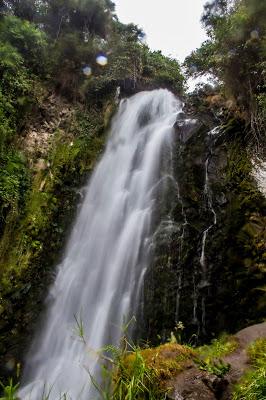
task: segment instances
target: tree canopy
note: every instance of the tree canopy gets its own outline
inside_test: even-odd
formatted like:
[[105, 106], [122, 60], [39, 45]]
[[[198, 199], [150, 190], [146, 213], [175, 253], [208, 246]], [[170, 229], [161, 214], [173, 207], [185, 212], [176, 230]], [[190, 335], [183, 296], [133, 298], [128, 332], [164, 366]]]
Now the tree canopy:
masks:
[[190, 56], [186, 58], [185, 63], [188, 75], [193, 76], [198, 76], [206, 73], [210, 73], [219, 79], [227, 96], [232, 97], [240, 109], [244, 111], [247, 120], [256, 125], [253, 130], [257, 129], [263, 135], [263, 121], [265, 117], [265, 107], [266, 103], [265, 90], [266, 24], [266, 2], [259, 0], [214, 0], [206, 4], [202, 18], [202, 22], [206, 29], [209, 37], [207, 41], [199, 48], [192, 52]]

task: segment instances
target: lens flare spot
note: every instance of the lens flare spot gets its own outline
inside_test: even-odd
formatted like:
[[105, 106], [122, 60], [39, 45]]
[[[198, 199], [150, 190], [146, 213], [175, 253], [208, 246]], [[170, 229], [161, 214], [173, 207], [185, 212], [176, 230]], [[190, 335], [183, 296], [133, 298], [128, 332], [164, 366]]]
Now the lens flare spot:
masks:
[[101, 66], [104, 66], [108, 64], [108, 60], [106, 55], [102, 54], [101, 54], [97, 56], [96, 59], [96, 63]]
[[90, 66], [86, 65], [86, 66], [82, 68], [83, 74], [88, 77], [89, 76], [93, 75], [92, 74], [92, 70]]

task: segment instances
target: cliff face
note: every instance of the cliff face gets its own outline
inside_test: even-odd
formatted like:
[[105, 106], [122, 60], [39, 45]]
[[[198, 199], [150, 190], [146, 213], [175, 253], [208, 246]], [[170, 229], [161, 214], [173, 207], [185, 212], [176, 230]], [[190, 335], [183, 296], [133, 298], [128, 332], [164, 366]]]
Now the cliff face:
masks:
[[265, 282], [265, 231], [266, 225], [265, 210], [266, 202], [252, 175], [253, 168], [250, 155], [243, 137], [244, 127], [234, 119], [221, 122], [200, 114], [194, 116], [195, 121], [176, 121], [176, 141], [174, 155], [174, 171], [175, 185], [171, 188], [172, 198], [170, 206], [164, 212], [163, 222], [157, 235], [155, 248], [153, 265], [146, 277], [143, 301], [144, 307], [143, 328], [142, 335], [157, 343], [170, 337], [172, 332], [177, 332], [180, 321], [185, 325], [182, 337], [195, 343], [211, 337], [223, 331], [233, 332], [255, 322], [262, 321], [266, 311]]

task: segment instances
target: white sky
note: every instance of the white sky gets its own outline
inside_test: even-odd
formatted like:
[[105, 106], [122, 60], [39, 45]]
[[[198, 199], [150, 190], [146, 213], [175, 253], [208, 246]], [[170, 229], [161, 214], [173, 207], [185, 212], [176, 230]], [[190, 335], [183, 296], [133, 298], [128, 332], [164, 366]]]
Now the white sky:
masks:
[[114, 0], [116, 7], [116, 12], [121, 22], [126, 23], [132, 22], [138, 25], [143, 29], [147, 36], [146, 40], [149, 47], [153, 50], [161, 50], [163, 54], [174, 57], [181, 61], [202, 43], [206, 38], [205, 32], [201, 26], [200, 19], [203, 10], [203, 6], [208, 0]]

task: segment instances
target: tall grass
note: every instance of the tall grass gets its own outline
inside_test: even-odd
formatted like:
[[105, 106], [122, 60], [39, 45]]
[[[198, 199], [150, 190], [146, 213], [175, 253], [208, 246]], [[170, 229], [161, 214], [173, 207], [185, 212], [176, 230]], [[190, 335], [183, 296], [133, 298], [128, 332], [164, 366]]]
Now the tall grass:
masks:
[[255, 341], [248, 349], [248, 354], [250, 359], [251, 365], [253, 369], [246, 373], [239, 383], [235, 386], [232, 398], [232, 400], [266, 400], [266, 339], [262, 338]]
[[160, 387], [159, 372], [156, 368], [151, 367], [146, 361], [142, 353], [143, 351], [137, 346], [128, 342], [128, 341], [124, 336], [120, 347], [112, 346], [106, 346], [102, 351], [102, 359], [106, 361], [103, 371], [105, 387], [103, 388], [91, 377], [93, 383], [102, 399], [103, 400], [161, 400], [166, 399], [167, 389]]

